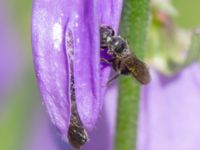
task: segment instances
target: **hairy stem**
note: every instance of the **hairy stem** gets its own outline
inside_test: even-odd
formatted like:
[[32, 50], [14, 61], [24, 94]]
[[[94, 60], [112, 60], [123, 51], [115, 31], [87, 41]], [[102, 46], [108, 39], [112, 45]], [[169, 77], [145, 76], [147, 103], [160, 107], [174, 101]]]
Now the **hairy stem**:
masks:
[[[119, 97], [118, 108], [116, 132], [115, 147], [116, 150], [132, 150], [136, 149], [137, 122], [138, 116], [138, 108], [140, 96], [140, 85], [133, 81], [132, 77], [124, 77], [120, 79], [119, 90]], [[121, 23], [120, 34], [127, 39], [129, 43], [133, 53], [137, 55], [141, 59], [143, 58], [145, 47], [145, 41], [146, 33], [148, 22], [149, 0], [124, 0], [124, 5]]]

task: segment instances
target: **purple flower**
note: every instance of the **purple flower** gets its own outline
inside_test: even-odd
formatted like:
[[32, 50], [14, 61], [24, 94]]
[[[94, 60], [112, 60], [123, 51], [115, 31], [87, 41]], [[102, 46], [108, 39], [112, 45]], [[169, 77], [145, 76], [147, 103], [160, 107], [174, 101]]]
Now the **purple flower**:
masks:
[[85, 128], [90, 130], [94, 127], [99, 115], [99, 113], [102, 108], [105, 90], [105, 85], [108, 80], [111, 68], [106, 66], [100, 65], [99, 31], [100, 25], [104, 24], [112, 26], [117, 32], [121, 12], [122, 0], [84, 0], [80, 1], [70, 0], [35, 0], [33, 5], [32, 26], [32, 37], [33, 53], [35, 68], [40, 90], [43, 99], [52, 123], [56, 126], [63, 139], [66, 139], [70, 119], [71, 109], [72, 88], [71, 90], [72, 77], [74, 78], [75, 96], [78, 113]]
[[0, 98], [1, 102], [0, 103], [2, 103], [2, 101], [5, 101], [5, 97], [10, 94], [9, 91], [16, 83], [16, 79], [18, 79], [21, 74], [22, 71], [24, 66], [22, 65], [23, 59], [22, 52], [18, 43], [18, 42], [14, 25], [15, 25], [11, 20], [11, 18], [6, 1], [0, 1], [0, 84]]
[[200, 75], [199, 77], [200, 68], [199, 64], [193, 64], [186, 68], [177, 74], [172, 77], [166, 77], [156, 72], [152, 72], [152, 82], [147, 86], [143, 88], [142, 95], [140, 111], [139, 123], [138, 136], [138, 150], [195, 150], [199, 149], [200, 127], [200, 121], [199, 117], [200, 111], [199, 107], [200, 105], [200, 94], [199, 90], [200, 84]]
[[[155, 71], [152, 71], [152, 82], [147, 86], [143, 87], [142, 92], [139, 120], [137, 150], [180, 150], [196, 150], [199, 148], [200, 128], [199, 114], [200, 112], [199, 107], [200, 103], [199, 99], [200, 95], [199, 91], [200, 83], [199, 68], [200, 68], [199, 64], [194, 64], [181, 71], [176, 75], [172, 77], [166, 77]], [[116, 107], [117, 101], [108, 101], [112, 98], [117, 95], [115, 87], [107, 92], [107, 94], [105, 101], [104, 113], [98, 123], [96, 129], [92, 131], [91, 140], [84, 148], [88, 150], [97, 150], [99, 149], [112, 150], [112, 141], [114, 136], [115, 122], [114, 118], [115, 118], [116, 109], [110, 109], [110, 105]], [[30, 146], [34, 149], [48, 148], [51, 150], [64, 150], [57, 141], [52, 131], [48, 129], [48, 125], [43, 124], [43, 122], [47, 122], [45, 118], [41, 118], [42, 124], [37, 126], [38, 132], [35, 132], [34, 143]], [[46, 139], [46, 144], [40, 141], [42, 139]], [[28, 149], [32, 149], [29, 146]], [[111, 97], [108, 95], [112, 94]]]
[[[83, 149], [86, 150], [112, 150], [113, 148], [113, 143], [115, 131], [115, 120], [116, 116], [117, 100], [117, 86], [113, 85], [106, 91], [105, 100], [104, 106], [101, 113], [101, 117], [99, 118], [94, 130], [93, 129], [90, 133], [90, 141], [85, 145]], [[45, 149], [52, 150], [67, 150], [71, 149], [67, 144], [60, 140], [59, 135], [55, 134], [55, 130], [50, 124], [43, 112], [39, 111], [40, 116], [38, 116], [38, 111], [35, 115], [37, 119], [37, 120], [33, 122], [32, 126], [28, 126], [30, 127], [32, 132], [29, 136], [28, 140], [25, 145], [25, 150], [41, 150]], [[109, 107], [112, 106], [112, 109]]]

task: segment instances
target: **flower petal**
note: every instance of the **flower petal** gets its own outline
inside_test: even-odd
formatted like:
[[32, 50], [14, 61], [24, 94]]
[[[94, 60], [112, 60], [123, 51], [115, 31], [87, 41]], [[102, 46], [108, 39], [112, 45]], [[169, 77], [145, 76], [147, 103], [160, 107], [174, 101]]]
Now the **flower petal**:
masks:
[[97, 14], [96, 5], [95, 1], [87, 0], [82, 1], [77, 1], [75, 5], [74, 10], [76, 10], [73, 15], [75, 16], [75, 20], [70, 20], [71, 24], [67, 27], [70, 28], [72, 32], [73, 36], [74, 48], [74, 56], [73, 60], [74, 72], [75, 92], [78, 112], [84, 126], [89, 129], [93, 127], [96, 122], [100, 108], [99, 101], [100, 103], [100, 90], [99, 81], [100, 83], [99, 76], [100, 72], [99, 65], [99, 57], [100, 53], [99, 46], [99, 39], [98, 34], [99, 36], [98, 17], [95, 15]]
[[[114, 29], [118, 29], [120, 14], [121, 12], [122, 0], [114, 1], [115, 0], [109, 1], [85, 0], [81, 1], [67, 0], [51, 0], [47, 1], [43, 0], [35, 0], [33, 9], [32, 28], [32, 37], [34, 61], [38, 80], [39, 80], [40, 90], [52, 122], [58, 128], [62, 135], [66, 136], [70, 113], [70, 91], [69, 87], [70, 81], [70, 63], [73, 63], [73, 70], [75, 89], [75, 95], [77, 104], [77, 108], [84, 127], [91, 129], [93, 128], [98, 117], [103, 104], [103, 96], [105, 92], [105, 87], [101, 91], [100, 81], [101, 85], [105, 85], [108, 80], [111, 68], [110, 67], [100, 68], [99, 27], [102, 24], [106, 24], [111, 25]], [[73, 44], [69, 48], [68, 41], [69, 38], [72, 40]], [[68, 32], [72, 32], [72, 36], [70, 38]], [[71, 50], [73, 50], [73, 57], [71, 54]]]
[[8, 7], [7, 1], [0, 1], [0, 51], [0, 97], [0, 105], [3, 106], [5, 105], [1, 105], [3, 102], [7, 101], [5, 97], [6, 95], [10, 95], [10, 91], [9, 90], [15, 86], [16, 82], [23, 71], [24, 67], [23, 62], [24, 64], [23, 53], [21, 47], [21, 45], [19, 44], [17, 35], [15, 31], [16, 31], [15, 25], [16, 25], [12, 20]]
[[65, 39], [64, 28], [67, 22], [68, 12], [69, 1], [63, 0], [52, 0], [48, 1], [44, 0], [35, 0], [33, 5], [32, 26], [32, 37], [33, 53], [36, 73], [38, 80], [41, 93], [52, 123], [57, 127], [64, 139], [66, 136], [69, 122], [70, 114], [69, 81], [69, 70], [67, 58], [65, 50], [64, 39]]
[[[100, 25], [108, 25], [112, 27], [115, 31], [117, 33], [118, 31], [120, 20], [122, 8], [123, 2], [123, 0], [108, 0], [110, 1], [104, 0], [99, 0], [99, 10], [100, 14], [99, 17]], [[101, 96], [104, 97], [106, 88], [105, 86], [109, 79], [111, 70], [111, 67], [104, 64], [101, 64], [101, 75], [100, 77], [102, 89], [101, 90]], [[101, 54], [101, 57], [108, 57], [105, 53], [105, 52]]]
[[165, 77], [155, 72], [152, 73], [152, 82], [148, 85], [144, 87], [142, 91], [142, 95], [139, 121], [138, 136], [138, 150], [181, 150], [194, 150], [199, 149], [199, 143], [198, 139], [200, 138], [200, 122], [199, 117], [200, 111], [199, 107], [200, 103], [199, 99], [200, 95], [199, 91], [200, 83], [200, 78], [199, 74], [200, 68], [199, 64], [195, 63], [180, 72], [176, 75], [172, 77]]
[[74, 74], [75, 78], [76, 95], [78, 111], [81, 119], [85, 127], [89, 129], [93, 128], [99, 115], [99, 113], [102, 107], [105, 91], [105, 86], [109, 78], [111, 67], [107, 67], [102, 65], [99, 67], [100, 60], [99, 31], [99, 27], [103, 24], [109, 25], [113, 27], [117, 31], [118, 28], [122, 5], [123, 0], [102, 0], [96, 1], [87, 0], [79, 2], [79, 14], [83, 14], [79, 16], [79, 21], [77, 25], [78, 30], [75, 30], [75, 34], [78, 35], [79, 39], [75, 46]]

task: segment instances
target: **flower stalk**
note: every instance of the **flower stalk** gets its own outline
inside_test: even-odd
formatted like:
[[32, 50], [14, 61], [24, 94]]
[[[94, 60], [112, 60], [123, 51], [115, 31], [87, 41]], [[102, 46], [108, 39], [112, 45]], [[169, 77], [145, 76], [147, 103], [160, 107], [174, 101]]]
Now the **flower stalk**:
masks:
[[[140, 85], [134, 82], [132, 78], [125, 77], [120, 79], [119, 84], [119, 96], [117, 120], [115, 144], [115, 150], [125, 150], [136, 149], [137, 122], [138, 116], [138, 108], [140, 96]], [[127, 39], [129, 43], [133, 53], [137, 55], [141, 60], [144, 55], [145, 45], [145, 41], [146, 33], [148, 22], [148, 12], [149, 0], [125, 0], [123, 10], [121, 21], [121, 35]]]

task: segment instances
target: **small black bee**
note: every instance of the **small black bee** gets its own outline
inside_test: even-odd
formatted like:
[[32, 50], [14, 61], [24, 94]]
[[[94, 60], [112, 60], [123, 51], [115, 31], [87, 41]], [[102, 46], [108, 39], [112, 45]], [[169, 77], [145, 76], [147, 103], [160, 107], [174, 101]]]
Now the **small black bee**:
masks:
[[123, 75], [128, 75], [130, 74], [135, 77], [135, 79], [141, 83], [142, 84], [148, 84], [150, 81], [150, 75], [147, 67], [145, 63], [144, 63], [140, 60], [133, 54], [131, 52], [128, 44], [127, 41], [120, 36], [115, 36], [114, 30], [111, 27], [107, 26], [101, 26], [100, 29], [100, 47], [103, 49], [107, 48], [108, 50], [108, 52], [107, 53], [112, 56], [112, 59], [108, 60], [102, 58], [101, 60], [109, 64], [112, 64], [113, 69], [117, 72], [117, 75], [116, 75], [110, 79], [108, 83], [110, 83], [111, 82], [122, 74]]

